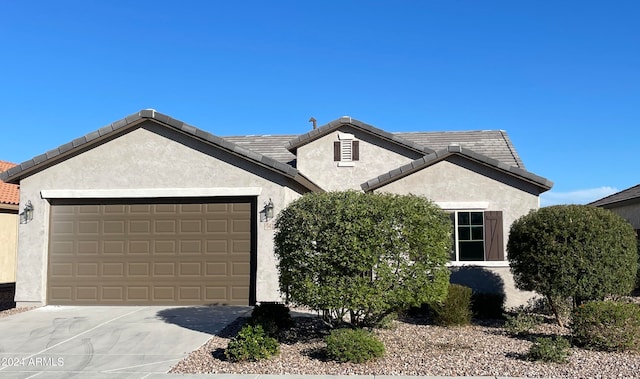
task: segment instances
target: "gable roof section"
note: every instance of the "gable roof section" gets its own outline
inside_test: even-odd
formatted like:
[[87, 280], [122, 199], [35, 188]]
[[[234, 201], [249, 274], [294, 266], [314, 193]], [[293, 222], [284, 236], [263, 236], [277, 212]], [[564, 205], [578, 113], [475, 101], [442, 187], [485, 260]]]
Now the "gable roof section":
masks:
[[[0, 204], [7, 205], [15, 206], [19, 205], [19, 186], [15, 184], [5, 183], [4, 181], [0, 181]], [[0, 172], [8, 170], [16, 165], [12, 163], [0, 160]]]
[[[429, 132], [397, 132], [391, 133], [407, 140], [428, 147], [434, 151], [445, 149], [452, 144], [457, 144], [481, 154], [512, 166], [524, 169], [524, 165], [505, 131], [497, 130], [483, 130], [477, 131]], [[223, 138], [251, 150], [272, 158], [280, 162], [295, 166], [296, 156], [286, 148], [288, 142], [300, 136], [288, 134], [286, 135], [262, 135], [224, 136]]]
[[[234, 143], [192, 126], [151, 109], [146, 109], [133, 114], [102, 128], [45, 153], [0, 173], [0, 180], [15, 184], [22, 178], [70, 156], [91, 147], [106, 138], [116, 133], [132, 127], [146, 120], [152, 120], [161, 125], [181, 132], [187, 135], [274, 171], [291, 178], [298, 179], [298, 171], [291, 166], [256, 152], [247, 149]], [[305, 179], [303, 185], [309, 188], [310, 183]]]
[[499, 161], [458, 145], [451, 145], [444, 149], [440, 150], [432, 154], [427, 155], [399, 168], [379, 176], [361, 185], [361, 188], [366, 192], [374, 190], [382, 186], [412, 174], [415, 172], [440, 162], [453, 155], [457, 155], [477, 162], [484, 165], [533, 184], [546, 191], [552, 187], [553, 183], [547, 179], [536, 175], [525, 170]]
[[347, 116], [345, 116], [319, 127], [290, 140], [284, 147], [295, 154], [296, 149], [328, 134], [343, 126], [350, 126], [363, 131], [378, 138], [389, 141], [395, 144], [422, 154], [428, 154], [433, 152], [433, 150], [425, 146], [407, 140], [395, 134], [384, 131], [373, 126]]
[[622, 205], [617, 203], [625, 203], [634, 202], [634, 200], [640, 201], [640, 184], [629, 188], [595, 201], [588, 204], [589, 205], [609, 208], [609, 206]]

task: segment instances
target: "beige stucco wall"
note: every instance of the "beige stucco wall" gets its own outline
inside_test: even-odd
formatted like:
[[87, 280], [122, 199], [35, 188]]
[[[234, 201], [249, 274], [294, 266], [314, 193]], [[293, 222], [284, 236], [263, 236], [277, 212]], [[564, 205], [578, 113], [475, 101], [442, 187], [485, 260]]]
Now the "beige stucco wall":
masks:
[[17, 248], [18, 216], [17, 211], [9, 210], [0, 210], [0, 283], [8, 283], [15, 282], [16, 260]]
[[630, 204], [621, 206], [611, 207], [607, 207], [607, 208], [620, 216], [630, 222], [634, 229], [640, 229], [640, 202], [635, 204]]
[[[50, 205], [48, 200], [41, 198], [41, 190], [122, 189], [190, 188], [259, 187], [262, 191], [257, 198], [258, 210], [272, 198], [276, 212], [280, 210], [292, 199], [305, 191], [300, 186], [283, 176], [234, 156], [203, 144], [190, 138], [147, 121], [139, 128], [26, 178], [21, 181], [21, 202], [32, 201], [34, 208], [33, 221], [19, 226], [18, 271], [16, 289], [16, 300], [19, 304], [36, 303], [43, 304], [46, 300], [46, 285], [48, 238]], [[257, 222], [257, 301], [278, 300], [278, 284], [273, 255], [273, 230], [272, 223]]]
[[[503, 241], [506, 258], [506, 247], [510, 226], [516, 219], [532, 210], [539, 208], [538, 191], [535, 186], [523, 182], [474, 162], [465, 159], [458, 156], [452, 156], [444, 160], [415, 173], [379, 188], [374, 192], [387, 192], [401, 194], [412, 194], [424, 196], [437, 203], [447, 203], [451, 208], [445, 210], [467, 209], [471, 210], [470, 206], [487, 206], [481, 210], [503, 212]], [[507, 306], [512, 307], [526, 302], [533, 294], [516, 290], [508, 266], [508, 261], [502, 262], [484, 262], [476, 264], [483, 269], [493, 273], [502, 279], [507, 297]]]
[[[331, 191], [352, 189], [360, 191], [361, 185], [367, 181], [419, 158], [420, 154], [379, 139], [357, 129], [348, 126], [344, 126], [337, 130], [307, 144], [297, 149], [297, 168], [312, 181], [327, 191]], [[334, 154], [333, 147], [339, 133], [346, 133], [353, 134], [355, 139], [359, 141], [359, 161], [353, 161], [354, 167], [341, 167], [333, 160]]]

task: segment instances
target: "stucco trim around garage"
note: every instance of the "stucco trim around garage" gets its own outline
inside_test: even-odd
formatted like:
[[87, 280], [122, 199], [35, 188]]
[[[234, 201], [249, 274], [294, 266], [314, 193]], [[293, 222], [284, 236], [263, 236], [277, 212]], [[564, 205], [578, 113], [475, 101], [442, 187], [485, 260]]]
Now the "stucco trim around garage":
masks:
[[259, 196], [262, 191], [261, 187], [220, 187], [216, 188], [155, 188], [133, 189], [77, 189], [41, 190], [41, 198], [46, 199], [88, 198], [166, 198], [189, 197], [219, 197], [242, 196]]
[[434, 150], [407, 140], [398, 136], [352, 118], [347, 115], [336, 120], [332, 121], [309, 132], [303, 134], [289, 141], [285, 146], [288, 150], [294, 153], [298, 148], [333, 132], [339, 128], [346, 126], [350, 126], [360, 130], [376, 137], [393, 143], [406, 149], [423, 154], [428, 154], [434, 152]]
[[534, 185], [539, 188], [541, 192], [547, 191], [553, 186], [553, 182], [549, 180], [517, 167], [509, 165], [457, 145], [451, 145], [446, 148], [420, 158], [408, 164], [372, 179], [361, 185], [362, 190], [366, 192], [373, 191], [385, 185], [412, 174], [418, 171], [442, 161], [454, 155], [479, 163], [485, 166]]

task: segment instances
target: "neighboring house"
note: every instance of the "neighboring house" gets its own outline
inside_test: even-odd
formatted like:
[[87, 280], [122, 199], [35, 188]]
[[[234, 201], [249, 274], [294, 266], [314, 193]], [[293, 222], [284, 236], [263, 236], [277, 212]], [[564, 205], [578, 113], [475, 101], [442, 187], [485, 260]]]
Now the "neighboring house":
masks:
[[[16, 262], [17, 244], [18, 222], [19, 189], [18, 185], [6, 183], [0, 180], [0, 284], [5, 283], [14, 283], [16, 279]], [[0, 160], [0, 172], [7, 170], [15, 166], [15, 164]]]
[[640, 237], [640, 184], [616, 193], [590, 203], [589, 205], [605, 208], [612, 211], [628, 221], [636, 231], [639, 239]]
[[523, 302], [527, 296], [515, 290], [504, 252], [509, 227], [515, 219], [539, 206], [539, 194], [551, 188], [552, 182], [526, 171], [505, 131], [426, 133], [389, 133], [346, 116], [301, 135], [219, 137], [152, 110], [143, 110], [50, 151], [0, 174], [1, 179], [21, 185], [21, 209], [28, 200], [33, 204], [33, 220], [19, 227], [18, 278], [16, 293], [17, 304], [248, 304], [279, 299], [276, 259], [273, 252], [274, 214], [307, 192], [351, 189], [364, 191], [424, 194], [453, 215], [456, 242], [451, 264], [458, 277], [483, 287], [491, 280], [501, 283], [511, 305]]

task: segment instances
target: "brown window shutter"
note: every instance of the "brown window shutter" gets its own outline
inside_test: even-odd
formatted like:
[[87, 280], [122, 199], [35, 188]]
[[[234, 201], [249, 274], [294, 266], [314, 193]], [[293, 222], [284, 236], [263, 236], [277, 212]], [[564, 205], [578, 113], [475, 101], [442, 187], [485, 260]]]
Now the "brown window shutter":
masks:
[[502, 211], [484, 211], [485, 252], [486, 260], [489, 261], [504, 261], [503, 228]]
[[335, 141], [333, 147], [334, 145], [334, 161], [340, 161], [341, 154], [340, 143], [339, 141]]
[[359, 141], [353, 141], [352, 144], [352, 160], [354, 161], [358, 161], [359, 159]]

